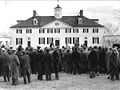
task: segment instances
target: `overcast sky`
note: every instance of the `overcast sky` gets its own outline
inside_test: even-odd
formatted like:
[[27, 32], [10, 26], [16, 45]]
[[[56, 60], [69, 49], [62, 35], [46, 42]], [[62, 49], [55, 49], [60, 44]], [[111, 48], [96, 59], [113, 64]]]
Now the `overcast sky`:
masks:
[[[23, 0], [0, 0], [0, 32], [6, 32], [10, 30], [10, 28], [9, 27], [15, 24], [16, 24], [16, 20], [25, 20], [29, 18], [33, 15], [33, 10], [36, 10], [39, 16], [53, 16], [54, 14], [54, 7], [56, 7], [58, 3], [57, 0]], [[92, 19], [99, 19], [101, 24], [112, 23], [116, 23], [120, 22], [120, 21], [116, 20], [116, 17], [120, 17], [120, 1], [118, 0], [113, 0], [115, 1], [109, 0], [75, 0], [59, 0], [59, 3], [62, 8], [62, 14], [63, 16], [70, 15], [78, 15], [79, 12], [82, 8], [85, 16]]]

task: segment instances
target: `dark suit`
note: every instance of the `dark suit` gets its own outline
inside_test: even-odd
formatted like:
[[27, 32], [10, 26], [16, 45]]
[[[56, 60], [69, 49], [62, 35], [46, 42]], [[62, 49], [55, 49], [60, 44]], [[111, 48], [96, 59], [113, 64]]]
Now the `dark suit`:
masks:
[[29, 56], [30, 55], [24, 54], [26, 55], [22, 55], [20, 58], [21, 64], [22, 73], [24, 80], [25, 85], [27, 83], [26, 76], [27, 76], [29, 84], [31, 82], [30, 78], [31, 70], [30, 62], [31, 60]]
[[76, 74], [77, 72], [80, 73], [79, 60], [80, 62], [80, 56], [79, 51], [78, 53], [76, 49], [74, 52], [73, 50], [71, 57], [73, 65], [73, 73]]
[[47, 51], [44, 55], [45, 60], [44, 58], [45, 62], [45, 68], [46, 80], [51, 80], [51, 76], [53, 69], [53, 62], [51, 54]]
[[114, 53], [113, 52], [110, 56], [110, 71], [109, 71], [111, 76], [111, 80], [115, 79], [114, 78], [115, 75], [117, 80], [118, 79], [119, 79], [118, 66], [117, 55]]
[[39, 53], [38, 51], [38, 55], [37, 66], [38, 78], [38, 80], [42, 80], [43, 78], [44, 73], [45, 75], [45, 69], [44, 58], [44, 54], [41, 50]]
[[80, 67], [81, 71], [80, 69], [81, 73], [85, 73], [87, 68], [87, 55], [83, 52], [81, 50], [80, 55]]
[[0, 58], [2, 63], [1, 69], [2, 67], [1, 71], [2, 69], [2, 74], [4, 78], [5, 83], [6, 82], [6, 78], [7, 78], [9, 82], [10, 80], [10, 73], [11, 69], [10, 60], [8, 53], [6, 53], [4, 52], [1, 56], [0, 54]]
[[18, 56], [13, 53], [13, 54], [10, 55], [11, 65], [11, 69], [12, 83], [13, 85], [17, 85], [19, 76], [19, 72], [20, 62]]
[[55, 50], [53, 53], [53, 63], [54, 67], [55, 77], [57, 79], [59, 79], [59, 73], [58, 75], [59, 69], [59, 68], [61, 60], [60, 54], [58, 50]]

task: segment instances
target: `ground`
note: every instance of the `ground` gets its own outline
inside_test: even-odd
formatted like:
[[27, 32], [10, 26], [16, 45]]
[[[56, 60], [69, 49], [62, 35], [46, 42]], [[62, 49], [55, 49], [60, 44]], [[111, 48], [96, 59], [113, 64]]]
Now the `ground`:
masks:
[[19, 85], [15, 86], [13, 86], [12, 87], [11, 82], [4, 82], [2, 77], [0, 77], [0, 90], [120, 90], [120, 81], [109, 81], [111, 80], [107, 79], [107, 75], [102, 75], [102, 74], [92, 79], [90, 79], [88, 74], [74, 75], [64, 73], [60, 73], [60, 80], [55, 80], [54, 78], [54, 74], [52, 74], [52, 81], [46, 81], [44, 76], [44, 80], [42, 81], [37, 80], [37, 75], [32, 75], [31, 80], [32, 78], [32, 83], [24, 85], [23, 83], [23, 79], [21, 77], [19, 80]]

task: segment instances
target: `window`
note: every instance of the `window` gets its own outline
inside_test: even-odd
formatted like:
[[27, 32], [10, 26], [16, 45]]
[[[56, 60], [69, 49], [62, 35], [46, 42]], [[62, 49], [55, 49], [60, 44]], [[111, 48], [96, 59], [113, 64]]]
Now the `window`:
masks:
[[65, 40], [66, 45], [67, 44], [71, 44], [72, 42], [71, 41], [71, 37], [66, 37]]
[[73, 29], [73, 33], [79, 33], [79, 29]]
[[82, 24], [82, 18], [78, 18], [78, 24]]
[[88, 33], [89, 31], [89, 29], [83, 29], [83, 33]]
[[65, 33], [71, 33], [71, 29], [70, 28], [66, 28], [65, 31]]
[[22, 29], [16, 29], [16, 33], [18, 34], [22, 34]]
[[47, 29], [47, 33], [53, 33], [53, 29]]
[[93, 33], [98, 33], [100, 31], [97, 29], [93, 29]]
[[58, 24], [60, 23], [55, 23], [56, 26], [60, 25]]
[[45, 29], [39, 29], [39, 33], [45, 33]]
[[22, 38], [16, 38], [16, 45], [22, 45]]
[[60, 33], [60, 29], [54, 29], [54, 33]]
[[33, 25], [37, 25], [38, 23], [38, 21], [35, 17], [33, 20]]
[[39, 44], [45, 44], [45, 38], [44, 37], [40, 37], [39, 40]]
[[79, 37], [73, 37], [73, 44], [79, 43]]
[[32, 33], [32, 29], [26, 29], [26, 33]]
[[93, 44], [99, 44], [99, 37], [93, 37]]
[[49, 43], [53, 42], [53, 39], [54, 38], [51, 37], [47, 38], [47, 44], [51, 44]]

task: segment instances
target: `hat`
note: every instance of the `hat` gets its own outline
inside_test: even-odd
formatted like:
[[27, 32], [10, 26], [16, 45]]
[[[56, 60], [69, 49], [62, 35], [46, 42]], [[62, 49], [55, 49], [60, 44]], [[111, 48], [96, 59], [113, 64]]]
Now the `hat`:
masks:
[[1, 51], [5, 52], [6, 51], [5, 48], [1, 48]]

